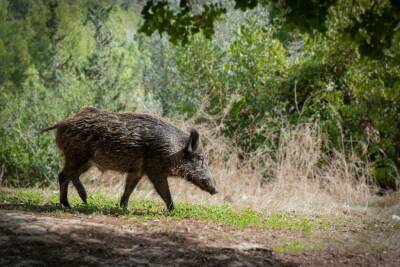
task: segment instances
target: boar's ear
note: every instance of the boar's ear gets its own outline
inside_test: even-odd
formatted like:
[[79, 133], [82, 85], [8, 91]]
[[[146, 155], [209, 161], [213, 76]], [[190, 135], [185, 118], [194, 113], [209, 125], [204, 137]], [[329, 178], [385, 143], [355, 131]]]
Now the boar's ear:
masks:
[[187, 148], [189, 153], [193, 153], [192, 152], [197, 150], [199, 143], [199, 134], [196, 129], [191, 129], [190, 134], [190, 135]]

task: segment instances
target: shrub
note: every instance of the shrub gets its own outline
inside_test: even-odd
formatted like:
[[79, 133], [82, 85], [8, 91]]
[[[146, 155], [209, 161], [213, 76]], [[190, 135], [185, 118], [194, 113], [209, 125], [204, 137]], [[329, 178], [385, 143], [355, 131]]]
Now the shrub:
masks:
[[0, 111], [0, 134], [2, 142], [0, 149], [0, 163], [5, 166], [5, 175], [2, 182], [9, 185], [18, 186], [47, 185], [56, 179], [60, 166], [60, 157], [57, 152], [54, 140], [54, 134], [46, 134], [37, 137], [33, 137], [34, 133], [43, 128], [48, 127], [67, 116], [79, 111], [82, 107], [93, 103], [93, 98], [91, 93], [85, 88], [74, 86], [69, 91], [57, 90], [48, 90], [42, 83], [34, 69], [31, 69], [29, 77], [22, 86], [22, 90], [20, 94], [14, 95], [10, 93], [4, 95], [5, 102], [7, 102], [7, 106]]

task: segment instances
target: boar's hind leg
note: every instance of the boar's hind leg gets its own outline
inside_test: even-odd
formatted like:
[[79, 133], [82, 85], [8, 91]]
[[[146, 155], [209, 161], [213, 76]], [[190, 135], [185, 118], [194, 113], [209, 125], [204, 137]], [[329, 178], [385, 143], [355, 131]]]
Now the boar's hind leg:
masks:
[[72, 182], [76, 189], [81, 199], [84, 203], [87, 203], [87, 194], [85, 189], [82, 183], [79, 178], [81, 174], [85, 172], [90, 168], [90, 164], [88, 163], [86, 163], [78, 169], [78, 174], [73, 177]]
[[78, 187], [77, 187], [79, 195], [82, 197], [86, 197], [86, 193], [85, 190], [79, 180], [79, 177], [82, 172], [81, 171], [85, 169], [83, 168], [85, 164], [72, 164], [70, 161], [66, 160], [65, 165], [63, 169], [60, 173], [58, 179], [59, 179], [60, 193], [60, 203], [64, 206], [69, 208], [71, 206], [70, 205], [68, 201], [68, 186], [70, 181], [72, 180], [74, 184], [78, 181]]
[[125, 189], [123, 194], [121, 198], [120, 205], [123, 208], [127, 208], [129, 199], [132, 192], [140, 180], [143, 174], [139, 172], [129, 172], [126, 178]]
[[155, 176], [150, 176], [149, 174], [149, 178], [152, 183], [154, 186], [157, 192], [161, 197], [165, 203], [169, 211], [171, 211], [175, 208], [173, 203], [169, 188], [167, 177], [159, 176], [161, 177]]
[[69, 208], [70, 206], [68, 200], [68, 186], [70, 181], [69, 176], [69, 169], [66, 164], [63, 169], [60, 173], [58, 177], [60, 190], [60, 203], [64, 206]]

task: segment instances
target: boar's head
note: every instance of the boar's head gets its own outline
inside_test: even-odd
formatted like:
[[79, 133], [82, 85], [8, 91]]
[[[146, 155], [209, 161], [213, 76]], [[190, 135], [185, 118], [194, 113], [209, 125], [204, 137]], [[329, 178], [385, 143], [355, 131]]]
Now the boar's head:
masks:
[[200, 145], [199, 134], [194, 128], [190, 132], [190, 136], [186, 146], [183, 153], [180, 166], [178, 168], [178, 174], [188, 181], [192, 183], [200, 188], [205, 191], [213, 195], [217, 193], [215, 181], [212, 177], [208, 167], [207, 161]]

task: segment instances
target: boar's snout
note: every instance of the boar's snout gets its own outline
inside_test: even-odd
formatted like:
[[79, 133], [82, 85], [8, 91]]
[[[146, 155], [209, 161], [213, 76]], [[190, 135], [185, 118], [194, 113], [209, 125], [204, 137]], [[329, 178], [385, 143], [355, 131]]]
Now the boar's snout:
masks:
[[200, 177], [192, 177], [192, 179], [190, 179], [190, 181], [201, 189], [213, 195], [219, 192], [217, 191], [216, 186], [216, 185], [213, 178], [211, 176], [207, 175], [206, 176]]
[[216, 185], [215, 180], [211, 177], [206, 178], [209, 180], [208, 184], [209, 182], [208, 188], [209, 188], [208, 192], [212, 195], [217, 194], [215, 193], [219, 193], [218, 192], [216, 188]]
[[214, 180], [211, 176], [212, 175], [208, 175], [208, 176], [202, 179], [201, 182], [201, 184], [202, 182], [204, 187], [202, 189], [206, 191], [212, 195], [213, 195], [219, 192], [217, 191], [216, 187], [216, 184]]
[[204, 155], [201, 155], [200, 158], [201, 163], [198, 162], [194, 165], [198, 165], [193, 169], [193, 173], [189, 174], [188, 180], [203, 190], [213, 195], [217, 193], [216, 185], [215, 181], [212, 177], [210, 172], [208, 168], [208, 165], [205, 159], [204, 160]]
[[214, 188], [211, 192], [210, 190], [210, 194], [213, 195], [218, 193], [218, 191]]
[[213, 195], [217, 193], [216, 184], [214, 180], [211, 175], [206, 162], [202, 160], [200, 160], [204, 163], [199, 163], [196, 159], [195, 161], [188, 164], [183, 164], [186, 175], [183, 176], [187, 179], [185, 180], [187, 180], [201, 189]]

